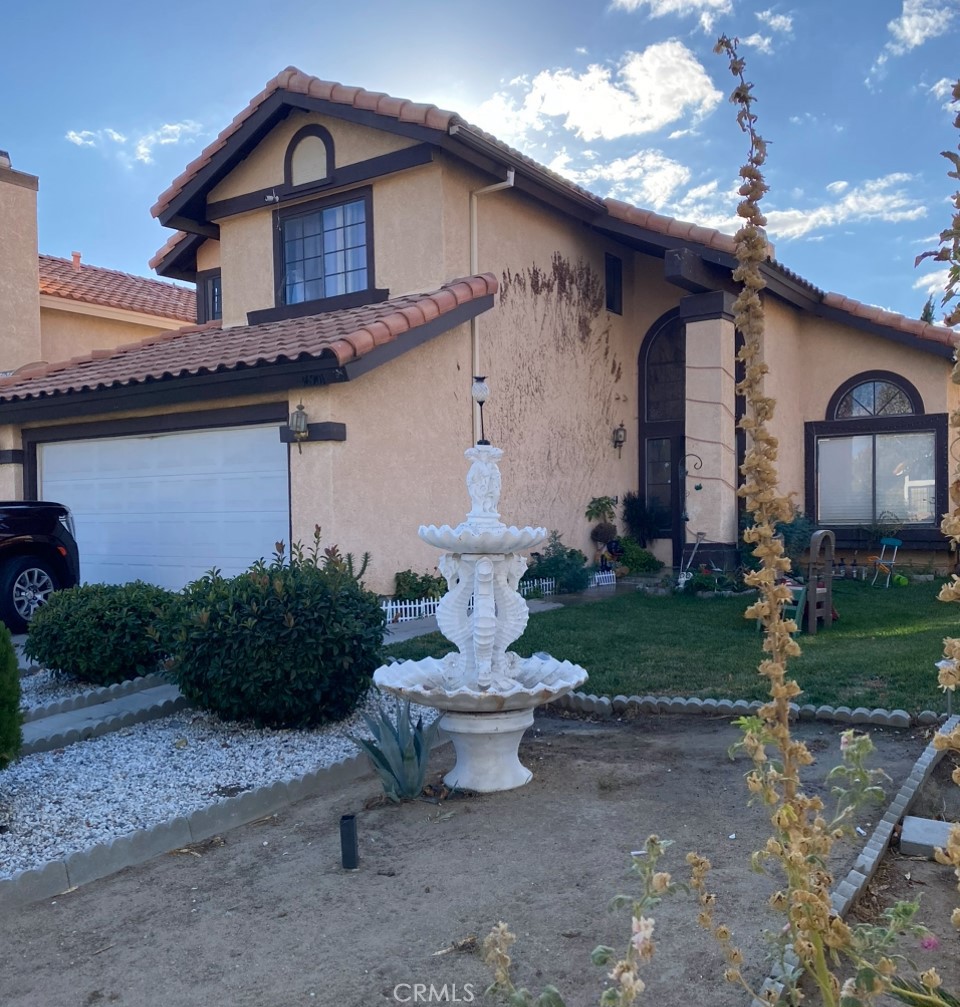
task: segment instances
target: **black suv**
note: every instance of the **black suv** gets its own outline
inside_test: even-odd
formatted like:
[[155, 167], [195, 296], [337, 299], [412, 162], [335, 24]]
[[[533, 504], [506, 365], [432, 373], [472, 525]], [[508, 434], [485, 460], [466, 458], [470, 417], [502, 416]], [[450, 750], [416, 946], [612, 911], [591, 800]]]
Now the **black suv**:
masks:
[[55, 589], [75, 586], [79, 581], [79, 556], [74, 534], [74, 522], [69, 508], [61, 504], [41, 501], [0, 501], [0, 618], [13, 633], [24, 632], [36, 609], [46, 601]]

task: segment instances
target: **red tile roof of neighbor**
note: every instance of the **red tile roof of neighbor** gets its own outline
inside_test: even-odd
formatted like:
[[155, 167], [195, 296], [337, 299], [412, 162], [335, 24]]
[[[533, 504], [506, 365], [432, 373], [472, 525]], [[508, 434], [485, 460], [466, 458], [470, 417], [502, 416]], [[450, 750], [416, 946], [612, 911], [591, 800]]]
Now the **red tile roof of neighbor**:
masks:
[[[598, 212], [648, 230], [698, 244], [730, 254], [734, 252], [734, 237], [714, 229], [664, 216], [614, 199], [603, 199], [578, 186], [475, 126], [468, 124], [458, 114], [436, 107], [319, 79], [290, 66], [268, 82], [264, 88], [168, 187], [150, 211], [158, 217], [195, 177], [206, 167], [231, 138], [271, 95], [280, 90], [303, 94], [430, 128], [446, 133], [453, 133], [493, 145], [534, 173], [576, 196], [594, 203]], [[960, 335], [950, 329], [921, 322], [875, 308], [837, 294], [825, 294], [771, 258], [772, 265], [819, 295], [825, 305], [857, 317], [864, 318], [923, 339], [954, 347], [960, 342]], [[181, 231], [174, 234], [149, 262], [152, 269], [188, 235]]]
[[196, 320], [196, 296], [194, 290], [170, 283], [85, 264], [79, 262], [41, 254], [39, 258], [39, 275], [40, 293], [75, 301], [149, 314], [163, 319]]
[[0, 382], [0, 403], [129, 385], [261, 365], [327, 357], [342, 366], [474, 300], [497, 292], [497, 280], [489, 273], [450, 281], [436, 291], [404, 295], [371, 305], [286, 320], [222, 329], [220, 321], [168, 331], [113, 350], [98, 351], [60, 363], [31, 365]]

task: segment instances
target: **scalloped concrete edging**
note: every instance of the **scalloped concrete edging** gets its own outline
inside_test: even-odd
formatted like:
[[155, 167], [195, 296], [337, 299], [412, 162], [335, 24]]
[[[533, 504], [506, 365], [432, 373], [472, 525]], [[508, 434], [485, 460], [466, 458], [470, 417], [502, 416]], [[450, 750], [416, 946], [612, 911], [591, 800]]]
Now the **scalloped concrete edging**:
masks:
[[41, 867], [20, 872], [8, 879], [0, 879], [0, 912], [65, 893], [89, 882], [106, 877], [125, 868], [138, 865], [154, 857], [209, 838], [221, 832], [236, 828], [284, 809], [307, 797], [326, 794], [343, 785], [360, 779], [373, 773], [366, 755], [357, 755], [290, 780], [277, 782], [197, 810], [187, 816], [182, 816], [70, 855], [62, 860], [52, 861]]
[[98, 705], [115, 699], [169, 683], [169, 679], [160, 673], [154, 673], [104, 687], [90, 689], [73, 696], [23, 710], [23, 723], [28, 723], [36, 720], [90, 706]]
[[[138, 690], [108, 699], [101, 703], [69, 710], [64, 714], [53, 714], [24, 724], [24, 740], [19, 755], [26, 756], [62, 748], [80, 741], [98, 737], [136, 724], [166, 716], [188, 706], [188, 702], [175, 685], [164, 682], [161, 686]], [[66, 722], [55, 724], [53, 731], [42, 732], [43, 721], [63, 716]], [[97, 708], [108, 704], [114, 706], [114, 711], [104, 716], [96, 715]], [[142, 694], [149, 691], [155, 692], [146, 703]]]
[[[605, 718], [629, 711], [650, 713], [705, 714], [720, 716], [742, 716], [755, 712], [764, 705], [764, 701], [753, 701], [705, 698], [617, 695], [612, 699], [576, 691], [557, 698], [549, 706], [577, 713]], [[800, 705], [790, 703], [792, 719], [821, 721], [862, 725], [903, 728], [915, 725], [933, 725], [947, 720], [947, 715], [927, 710], [914, 717], [900, 708], [890, 711], [878, 708], [872, 710], [862, 707]]]

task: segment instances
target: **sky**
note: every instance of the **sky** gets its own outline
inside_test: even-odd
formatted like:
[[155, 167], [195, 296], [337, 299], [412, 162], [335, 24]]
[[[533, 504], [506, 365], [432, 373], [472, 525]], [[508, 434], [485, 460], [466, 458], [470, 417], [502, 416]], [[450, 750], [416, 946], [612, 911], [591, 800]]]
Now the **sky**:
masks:
[[778, 261], [822, 289], [918, 318], [929, 293], [942, 294], [945, 272], [928, 260], [915, 269], [914, 261], [951, 222], [950, 199], [957, 186], [940, 151], [958, 149], [949, 89], [960, 74], [960, 0], [489, 0], [482, 4], [445, 0], [315, 0], [268, 4], [242, 0], [121, 0], [37, 0], [6, 11], [0, 78], [0, 149], [8, 150], [14, 168], [39, 176], [39, 251], [68, 258], [75, 250], [90, 264], [151, 276], [147, 262], [170, 234], [149, 213], [156, 198], [272, 77], [290, 64], [314, 76], [447, 108], [600, 196], [611, 196], [666, 215], [734, 232], [737, 170], [748, 152], [728, 97], [735, 80], [713, 47], [719, 34], [738, 37], [757, 101], [758, 129], [770, 146], [765, 173], [770, 192], [763, 203]]

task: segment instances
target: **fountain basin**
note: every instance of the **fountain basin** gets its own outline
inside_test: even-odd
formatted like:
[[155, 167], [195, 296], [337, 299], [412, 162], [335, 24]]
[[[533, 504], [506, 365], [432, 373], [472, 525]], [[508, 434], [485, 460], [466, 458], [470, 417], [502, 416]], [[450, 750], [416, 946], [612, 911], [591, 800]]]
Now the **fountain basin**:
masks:
[[507, 554], [523, 551], [541, 543], [547, 538], [547, 530], [543, 528], [504, 526], [481, 527], [464, 523], [452, 528], [448, 525], [437, 526], [433, 525], [419, 526], [418, 535], [424, 541], [438, 548], [460, 554]]
[[568, 661], [559, 661], [551, 657], [533, 656], [525, 659], [511, 652], [505, 655], [505, 671], [512, 681], [508, 686], [486, 691], [463, 681], [461, 654], [451, 653], [442, 658], [427, 657], [416, 661], [404, 661], [381, 667], [374, 674], [374, 683], [381, 689], [411, 702], [443, 710], [485, 714], [528, 709], [547, 703], [580, 686], [588, 677], [583, 668]]

